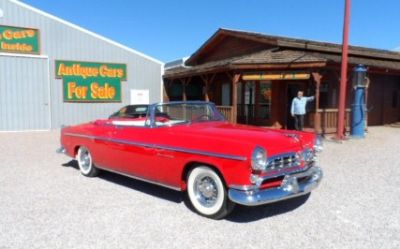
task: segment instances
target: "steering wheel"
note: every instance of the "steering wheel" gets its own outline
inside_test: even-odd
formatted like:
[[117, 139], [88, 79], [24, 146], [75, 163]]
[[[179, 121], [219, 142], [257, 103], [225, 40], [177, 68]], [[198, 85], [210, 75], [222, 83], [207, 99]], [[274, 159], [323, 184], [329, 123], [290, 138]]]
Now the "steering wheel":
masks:
[[212, 116], [205, 114], [201, 114], [203, 115], [200, 115], [194, 118], [196, 119], [193, 119], [197, 121], [206, 120], [211, 120], [212, 118]]

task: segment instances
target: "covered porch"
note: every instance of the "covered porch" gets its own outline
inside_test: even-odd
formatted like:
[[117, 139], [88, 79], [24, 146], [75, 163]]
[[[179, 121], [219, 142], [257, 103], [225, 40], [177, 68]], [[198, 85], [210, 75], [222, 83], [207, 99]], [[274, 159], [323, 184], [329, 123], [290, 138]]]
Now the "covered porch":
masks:
[[[315, 101], [309, 103], [307, 107], [307, 115], [305, 121], [305, 130], [323, 134], [335, 132], [337, 127], [337, 110], [336, 106], [337, 90], [337, 81], [332, 73], [299, 69], [292, 69], [288, 70], [269, 70], [255, 71], [251, 70], [231, 71], [225, 71], [195, 74], [183, 75], [179, 77], [164, 76], [164, 101], [191, 100], [201, 100], [214, 102], [219, 110], [229, 122], [269, 127], [280, 129], [294, 129], [294, 121], [290, 114], [291, 101], [297, 94], [297, 90], [303, 90], [306, 96], [315, 96]], [[350, 123], [350, 109], [346, 109], [346, 125], [348, 130]]]

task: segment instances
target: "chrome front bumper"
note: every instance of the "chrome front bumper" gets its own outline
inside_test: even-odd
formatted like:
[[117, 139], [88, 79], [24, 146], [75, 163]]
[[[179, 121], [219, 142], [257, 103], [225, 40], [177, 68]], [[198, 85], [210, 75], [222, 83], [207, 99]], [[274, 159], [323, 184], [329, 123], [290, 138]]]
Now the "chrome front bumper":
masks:
[[66, 152], [66, 150], [62, 145], [60, 148], [56, 149], [56, 153], [63, 154], [67, 153]]
[[287, 174], [282, 182], [281, 186], [274, 188], [270, 188], [261, 190], [257, 189], [247, 190], [241, 190], [233, 188], [230, 188], [228, 194], [231, 201], [240, 204], [248, 206], [253, 206], [276, 202], [279, 201], [299, 196], [304, 195], [310, 192], [318, 186], [321, 181], [323, 177], [323, 173], [321, 167], [314, 166], [303, 172], [292, 174]]

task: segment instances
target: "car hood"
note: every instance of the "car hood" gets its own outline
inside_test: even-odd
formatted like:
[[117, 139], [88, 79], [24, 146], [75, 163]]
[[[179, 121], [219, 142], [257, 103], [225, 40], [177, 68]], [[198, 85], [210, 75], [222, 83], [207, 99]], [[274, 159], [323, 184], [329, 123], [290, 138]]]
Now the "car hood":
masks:
[[198, 139], [210, 141], [212, 143], [220, 142], [226, 146], [236, 145], [240, 147], [244, 145], [249, 146], [252, 148], [257, 145], [261, 146], [268, 150], [269, 155], [286, 152], [297, 151], [302, 149], [305, 143], [305, 134], [297, 132], [271, 129], [245, 125], [232, 124], [225, 122], [200, 122], [198, 123], [193, 123], [189, 125], [178, 125], [173, 127], [172, 129], [176, 136], [182, 136], [188, 139], [193, 139], [193, 141]]

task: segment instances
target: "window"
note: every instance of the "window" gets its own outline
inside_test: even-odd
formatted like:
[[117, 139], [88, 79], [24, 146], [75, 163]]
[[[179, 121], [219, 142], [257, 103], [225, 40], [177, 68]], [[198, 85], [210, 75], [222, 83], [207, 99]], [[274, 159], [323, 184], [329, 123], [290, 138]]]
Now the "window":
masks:
[[169, 87], [169, 91], [168, 92], [170, 101], [177, 101], [182, 100], [183, 93], [183, 89], [182, 84], [178, 83], [174, 83]]
[[258, 118], [266, 119], [270, 119], [271, 111], [271, 105], [272, 95], [271, 82], [269, 81], [261, 81], [260, 83], [259, 102], [258, 114]]
[[231, 84], [227, 83], [223, 83], [225, 84], [222, 84], [222, 106], [230, 106], [231, 104], [231, 88]]

